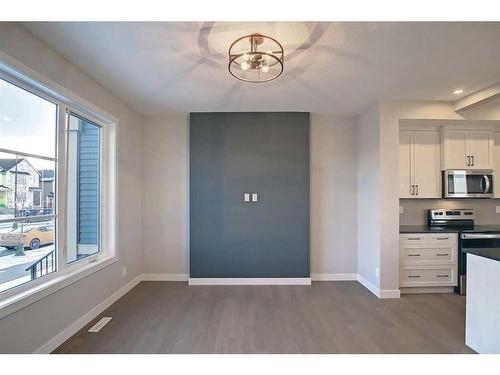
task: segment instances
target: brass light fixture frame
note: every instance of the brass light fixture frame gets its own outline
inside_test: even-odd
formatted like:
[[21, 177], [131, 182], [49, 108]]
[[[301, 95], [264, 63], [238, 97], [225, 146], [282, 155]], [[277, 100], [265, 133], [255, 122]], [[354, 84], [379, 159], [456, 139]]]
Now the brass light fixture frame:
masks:
[[[278, 78], [283, 73], [284, 67], [284, 53], [283, 46], [275, 39], [269, 36], [257, 33], [246, 35], [235, 40], [229, 47], [229, 58], [228, 69], [231, 75], [237, 79], [245, 82], [258, 83], [268, 82]], [[232, 71], [232, 67], [236, 67], [240, 70], [240, 65], [235, 60], [245, 55], [250, 55], [250, 62], [252, 61], [251, 57], [254, 56], [260, 57], [267, 56], [275, 60], [268, 63], [269, 68], [278, 64], [280, 65], [280, 69], [279, 73], [267, 79], [257, 80], [247, 79], [239, 76], [234, 72]], [[257, 50], [258, 46], [262, 44], [266, 38], [274, 42], [279, 48], [279, 50], [267, 52]], [[249, 39], [250, 47], [250, 51], [248, 52], [233, 53], [232, 50], [234, 46], [244, 39]], [[250, 69], [255, 69], [255, 67], [250, 66]]]

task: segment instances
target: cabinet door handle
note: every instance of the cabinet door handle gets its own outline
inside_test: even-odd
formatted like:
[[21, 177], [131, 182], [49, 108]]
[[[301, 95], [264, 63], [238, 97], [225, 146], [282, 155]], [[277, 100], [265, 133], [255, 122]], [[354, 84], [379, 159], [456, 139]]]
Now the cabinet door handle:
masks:
[[416, 195], [418, 195], [419, 194], [418, 189], [418, 184], [414, 186], [416, 186]]
[[439, 253], [435, 255], [439, 256], [447, 256], [450, 254], [446, 253]]
[[446, 276], [446, 278], [450, 276], [448, 275], [439, 275], [438, 273], [437, 277], [440, 278], [445, 278]]
[[471, 166], [471, 161], [470, 156], [467, 156], [467, 161], [468, 159], [467, 166]]
[[415, 195], [415, 185], [412, 184], [411, 187], [411, 195]]
[[437, 237], [436, 240], [447, 240], [450, 238], [448, 237]]
[[419, 237], [409, 237], [408, 240], [420, 240], [423, 238]]
[[408, 275], [408, 278], [420, 278], [420, 275]]
[[408, 254], [409, 257], [417, 257], [421, 256], [421, 254]]
[[474, 156], [471, 156], [472, 161], [472, 165], [473, 167], [475, 163], [474, 160]]

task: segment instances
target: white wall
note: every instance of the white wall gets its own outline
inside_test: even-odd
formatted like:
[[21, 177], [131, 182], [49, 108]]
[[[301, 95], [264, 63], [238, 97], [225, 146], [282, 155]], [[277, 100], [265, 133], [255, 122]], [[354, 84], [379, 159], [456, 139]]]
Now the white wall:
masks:
[[[322, 274], [356, 273], [357, 254], [356, 249], [356, 128], [353, 119], [331, 117], [313, 114], [311, 118], [311, 274]], [[146, 119], [143, 138], [143, 230], [145, 254], [145, 273], [184, 275], [188, 274], [188, 118], [186, 113], [162, 117], [153, 117]]]
[[184, 113], [163, 117], [152, 117], [145, 120], [143, 139], [142, 171], [143, 175], [143, 210], [144, 272], [156, 274], [177, 274], [188, 275], [188, 251], [188, 115]]
[[357, 215], [356, 211], [357, 203], [357, 154], [356, 123], [353, 118], [338, 118], [324, 115], [312, 114], [310, 138], [311, 144], [310, 158], [311, 200], [310, 212], [311, 222], [311, 271], [312, 275], [321, 274], [337, 274], [348, 273], [355, 274], [357, 270]]
[[[97, 305], [142, 272], [141, 209], [141, 153], [142, 119], [105, 89], [18, 25], [10, 23], [0, 23], [0, 50], [48, 78], [115, 116], [119, 119], [118, 159], [119, 217], [118, 237], [120, 261], [85, 278], [0, 320], [0, 353], [32, 352]], [[122, 278], [122, 269], [125, 265], [128, 270], [127, 276]]]
[[380, 179], [380, 124], [378, 107], [374, 106], [370, 108], [357, 119], [357, 151], [358, 155], [357, 170], [357, 229], [358, 254], [357, 273], [376, 288], [380, 286], [379, 277], [376, 276], [376, 270], [380, 265], [380, 232], [381, 228], [380, 215], [381, 184]]

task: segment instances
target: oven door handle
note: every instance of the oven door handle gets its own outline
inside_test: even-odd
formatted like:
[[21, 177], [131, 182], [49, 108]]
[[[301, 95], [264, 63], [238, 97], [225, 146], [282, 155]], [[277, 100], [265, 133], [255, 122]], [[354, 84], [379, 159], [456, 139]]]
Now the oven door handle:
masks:
[[485, 187], [484, 192], [485, 194], [489, 192], [490, 188], [490, 181], [488, 176], [486, 175], [483, 176], [483, 177], [485, 181]]
[[464, 239], [500, 239], [500, 234], [495, 234], [477, 233], [462, 233], [461, 238]]

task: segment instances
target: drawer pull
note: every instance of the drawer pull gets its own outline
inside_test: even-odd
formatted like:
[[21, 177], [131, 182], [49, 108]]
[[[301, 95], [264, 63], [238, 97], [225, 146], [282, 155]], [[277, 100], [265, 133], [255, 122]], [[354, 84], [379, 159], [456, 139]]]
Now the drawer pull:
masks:
[[410, 240], [420, 240], [423, 238], [419, 237], [412, 237], [414, 238], [411, 237], [407, 239]]
[[421, 256], [421, 254], [408, 254], [409, 257], [417, 257]]
[[418, 275], [408, 275], [408, 278], [419, 278], [422, 276]]
[[450, 276], [448, 275], [439, 275], [438, 273], [437, 277], [440, 278], [445, 278], [446, 276], [446, 278]]
[[451, 238], [447, 237], [437, 237], [436, 240], [448, 240]]
[[435, 255], [439, 256], [447, 256], [450, 254], [446, 253], [439, 253]]

